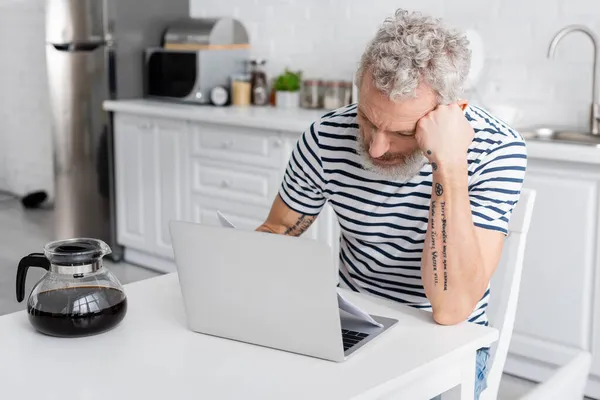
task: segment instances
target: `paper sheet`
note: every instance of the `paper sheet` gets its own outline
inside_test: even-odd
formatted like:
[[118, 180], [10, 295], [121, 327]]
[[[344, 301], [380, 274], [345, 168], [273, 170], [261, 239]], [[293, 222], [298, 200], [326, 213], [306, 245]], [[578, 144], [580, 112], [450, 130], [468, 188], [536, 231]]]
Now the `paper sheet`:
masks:
[[350, 302], [346, 299], [338, 292], [337, 295], [339, 308], [353, 315], [362, 320], [379, 327], [383, 327], [383, 325], [375, 320], [368, 314]]
[[234, 224], [233, 224], [219, 211], [217, 211], [217, 215], [220, 222], [223, 227], [234, 228], [235, 228]]
[[[346, 299], [338, 292], [337, 294], [338, 304], [339, 309], [343, 310], [347, 312], [364, 321], [379, 327], [383, 327], [383, 325], [374, 320], [371, 316], [350, 302]], [[235, 225], [228, 220], [221, 212], [217, 210], [217, 215], [219, 220], [222, 227], [231, 228], [235, 228]]]

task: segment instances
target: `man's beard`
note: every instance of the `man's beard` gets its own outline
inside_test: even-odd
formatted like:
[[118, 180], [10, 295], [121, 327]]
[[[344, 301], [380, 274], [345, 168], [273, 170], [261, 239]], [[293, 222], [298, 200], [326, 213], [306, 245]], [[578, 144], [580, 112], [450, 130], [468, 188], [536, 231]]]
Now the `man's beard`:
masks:
[[397, 160], [402, 162], [394, 165], [383, 165], [375, 164], [369, 154], [367, 147], [362, 139], [361, 134], [357, 139], [357, 152], [361, 159], [363, 168], [369, 171], [398, 180], [404, 181], [408, 181], [419, 173], [423, 166], [429, 162], [419, 149], [409, 154], [404, 154], [390, 155], [379, 158], [383, 161]]

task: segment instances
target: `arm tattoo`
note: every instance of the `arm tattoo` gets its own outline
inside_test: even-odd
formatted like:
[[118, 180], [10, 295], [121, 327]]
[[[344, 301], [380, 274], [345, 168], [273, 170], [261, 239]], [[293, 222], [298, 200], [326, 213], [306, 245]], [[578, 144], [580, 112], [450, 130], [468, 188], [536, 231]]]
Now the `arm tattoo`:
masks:
[[442, 231], [442, 241], [443, 245], [442, 250], [444, 283], [444, 291], [447, 291], [448, 282], [447, 261], [447, 222], [445, 210], [445, 201], [441, 201], [441, 209]]
[[284, 235], [299, 236], [307, 230], [315, 219], [317, 217], [313, 216], [301, 215], [293, 226], [289, 227], [284, 233]]
[[430, 165], [432, 165], [432, 169], [433, 171], [437, 171], [438, 168], [437, 163], [434, 162]]
[[443, 194], [443, 187], [440, 183], [436, 183], [435, 186], [435, 192], [437, 196], [442, 196]]
[[431, 227], [431, 248], [430, 246], [431, 253], [433, 270], [434, 278], [434, 286], [437, 286], [439, 280], [438, 276], [437, 265], [437, 252], [435, 248], [436, 235], [435, 226], [436, 202], [435, 200], [431, 200], [431, 222], [430, 220]]

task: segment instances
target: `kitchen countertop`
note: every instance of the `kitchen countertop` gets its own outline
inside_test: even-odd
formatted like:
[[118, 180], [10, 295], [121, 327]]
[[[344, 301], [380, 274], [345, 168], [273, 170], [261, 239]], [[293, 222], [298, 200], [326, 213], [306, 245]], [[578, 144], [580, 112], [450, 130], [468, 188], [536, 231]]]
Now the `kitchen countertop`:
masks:
[[[215, 123], [254, 128], [276, 130], [299, 135], [307, 129], [311, 123], [320, 118], [328, 110], [286, 109], [282, 109], [271, 107], [221, 107], [192, 105], [145, 99], [132, 99], [128, 100], [105, 101], [104, 108], [109, 111], [130, 113], [152, 117], [158, 117], [184, 119], [194, 121]], [[533, 159], [541, 159], [553, 161], [573, 162], [600, 165], [600, 147], [535, 140], [527, 140], [528, 158]]]
[[299, 135], [307, 129], [316, 120], [329, 111], [325, 110], [291, 109], [284, 109], [272, 107], [245, 107], [237, 106], [221, 107], [205, 105], [196, 105], [141, 99], [106, 101], [103, 106], [108, 111], [132, 113], [154, 117], [176, 118], [246, 127], [269, 129], [288, 132]]

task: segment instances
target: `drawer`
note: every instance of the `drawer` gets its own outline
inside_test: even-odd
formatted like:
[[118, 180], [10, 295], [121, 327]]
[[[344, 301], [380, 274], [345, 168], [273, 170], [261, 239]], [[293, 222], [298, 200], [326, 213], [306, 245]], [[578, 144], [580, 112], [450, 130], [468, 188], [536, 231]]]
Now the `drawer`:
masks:
[[225, 217], [239, 229], [251, 231], [255, 230], [264, 223], [271, 209], [267, 207], [254, 206], [205, 196], [194, 196], [192, 199], [192, 221], [198, 223], [205, 225], [220, 227], [221, 225], [216, 214], [219, 210]]
[[248, 128], [241, 129], [235, 127], [207, 124], [192, 124], [191, 147], [192, 155], [220, 161], [232, 161], [242, 164], [280, 168], [283, 161], [283, 141], [277, 132], [267, 133], [263, 130]]
[[204, 194], [214, 197], [228, 199], [240, 202], [271, 207], [278, 190], [282, 179], [278, 170], [240, 166], [236, 164], [219, 163], [208, 160], [192, 159], [192, 191], [196, 194]]

